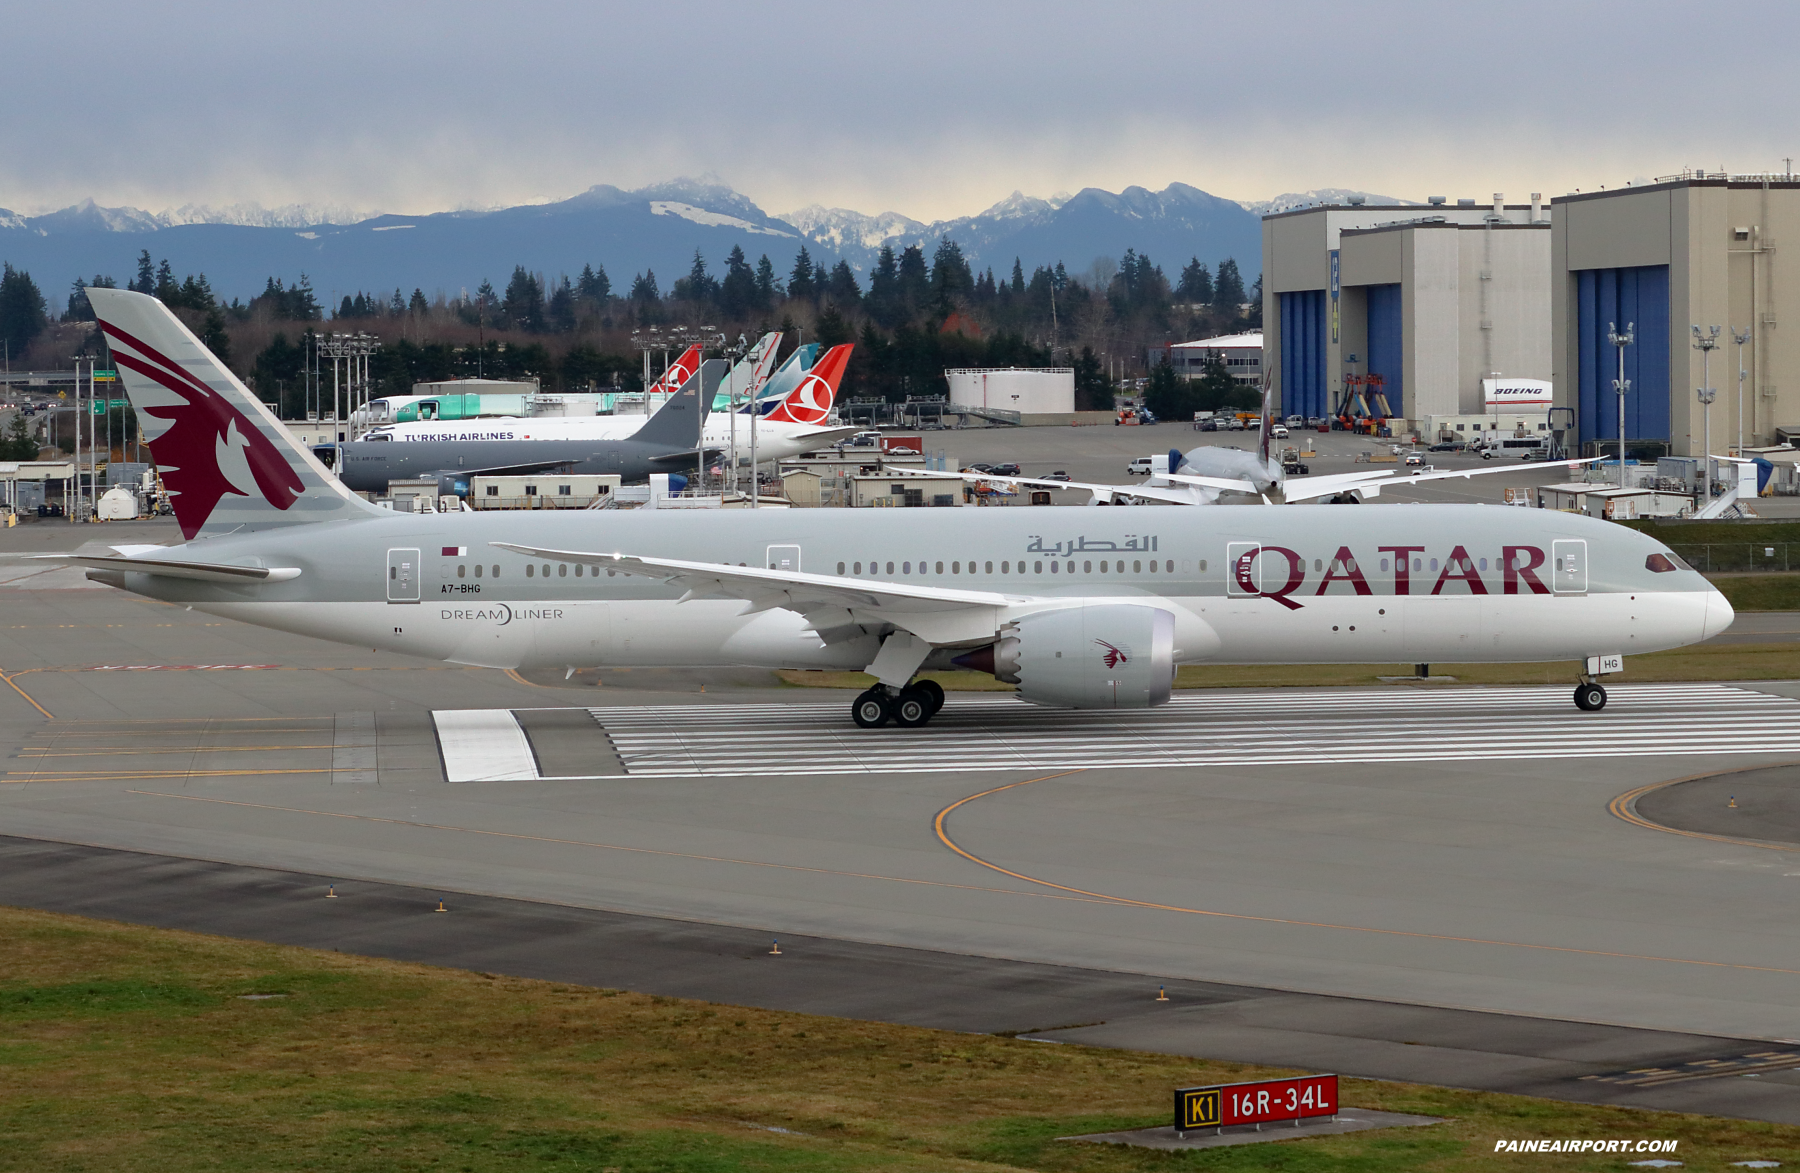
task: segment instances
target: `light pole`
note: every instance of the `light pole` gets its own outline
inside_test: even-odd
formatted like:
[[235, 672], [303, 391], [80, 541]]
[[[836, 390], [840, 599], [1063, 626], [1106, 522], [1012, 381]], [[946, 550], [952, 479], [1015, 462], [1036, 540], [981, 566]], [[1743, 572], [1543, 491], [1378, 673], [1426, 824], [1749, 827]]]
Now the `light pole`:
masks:
[[1634, 323], [1629, 323], [1623, 335], [1616, 330], [1616, 323], [1609, 322], [1609, 341], [1618, 351], [1618, 375], [1612, 383], [1618, 402], [1619, 488], [1627, 488], [1625, 465], [1626, 440], [1625, 435], [1625, 397], [1630, 389], [1630, 381], [1625, 378], [1625, 348], [1634, 343]]
[[1712, 496], [1710, 425], [1710, 407], [1716, 397], [1716, 392], [1710, 382], [1710, 355], [1719, 343], [1720, 326], [1712, 325], [1704, 334], [1700, 325], [1692, 324], [1694, 340], [1692, 346], [1703, 353], [1703, 384], [1697, 391], [1699, 401], [1705, 408], [1704, 447], [1703, 456], [1705, 461], [1703, 468], [1706, 479], [1706, 496], [1710, 500]]
[[1746, 377], [1746, 371], [1744, 361], [1744, 346], [1751, 341], [1752, 332], [1750, 328], [1746, 328], [1742, 331], [1732, 328], [1731, 333], [1738, 352], [1738, 368], [1736, 418], [1736, 430], [1737, 442], [1733, 454], [1741, 458], [1743, 451], [1743, 388]]

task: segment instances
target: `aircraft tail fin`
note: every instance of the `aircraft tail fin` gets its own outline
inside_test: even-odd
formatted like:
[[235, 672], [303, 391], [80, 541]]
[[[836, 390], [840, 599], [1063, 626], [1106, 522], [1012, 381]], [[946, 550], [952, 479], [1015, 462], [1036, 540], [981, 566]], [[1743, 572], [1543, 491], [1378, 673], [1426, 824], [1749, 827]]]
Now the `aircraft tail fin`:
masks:
[[767, 414], [768, 420], [816, 425], [824, 423], [832, 409], [837, 391], [847, 367], [853, 344], [842, 344], [832, 348], [809, 370], [798, 386]]
[[700, 447], [707, 413], [729, 367], [725, 360], [715, 359], [702, 362], [696, 372], [631, 436], [632, 440], [662, 446], [673, 452], [694, 451]]
[[1273, 422], [1273, 384], [1270, 372], [1265, 371], [1262, 390], [1260, 452], [1265, 464], [1269, 461], [1271, 452], [1271, 426]]
[[682, 353], [647, 390], [651, 394], [676, 392], [692, 378], [701, 361], [701, 347], [696, 343]]
[[96, 288], [92, 306], [185, 538], [383, 514], [345, 488], [174, 314], [154, 297], [123, 290]]

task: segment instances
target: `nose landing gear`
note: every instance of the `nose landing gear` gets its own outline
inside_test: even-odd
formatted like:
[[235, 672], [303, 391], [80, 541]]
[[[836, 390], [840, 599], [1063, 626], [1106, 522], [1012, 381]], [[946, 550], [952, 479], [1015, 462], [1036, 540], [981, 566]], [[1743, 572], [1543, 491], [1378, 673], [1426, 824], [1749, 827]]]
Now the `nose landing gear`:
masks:
[[1602, 710], [1607, 702], [1607, 695], [1605, 690], [1599, 683], [1585, 682], [1577, 686], [1574, 693], [1574, 703], [1578, 709], [1588, 712], [1596, 712]]

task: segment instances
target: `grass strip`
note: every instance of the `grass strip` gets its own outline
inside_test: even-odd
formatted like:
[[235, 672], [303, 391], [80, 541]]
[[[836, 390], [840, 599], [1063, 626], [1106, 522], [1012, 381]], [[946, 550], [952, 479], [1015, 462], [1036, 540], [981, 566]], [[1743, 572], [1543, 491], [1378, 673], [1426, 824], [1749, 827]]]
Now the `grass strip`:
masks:
[[[1060, 1136], [1164, 1123], [1171, 1087], [1278, 1075], [1276, 1069], [767, 1011], [459, 971], [0, 907], [0, 1169], [167, 1173], [171, 1170], [578, 1170], [658, 1173], [1041, 1170], [1051, 1173], [1134, 1173], [1141, 1170], [1453, 1171], [1495, 1168], [1494, 1140], [1544, 1138], [1676, 1138], [1687, 1169], [1723, 1169], [1742, 1159], [1800, 1160], [1800, 1128], [1365, 1080], [1343, 1082], [1347, 1106], [1451, 1117], [1436, 1127], [1311, 1138], [1185, 1155], [1058, 1142]], [[1532, 1155], [1534, 1170], [1616, 1169], [1619, 1157]]]

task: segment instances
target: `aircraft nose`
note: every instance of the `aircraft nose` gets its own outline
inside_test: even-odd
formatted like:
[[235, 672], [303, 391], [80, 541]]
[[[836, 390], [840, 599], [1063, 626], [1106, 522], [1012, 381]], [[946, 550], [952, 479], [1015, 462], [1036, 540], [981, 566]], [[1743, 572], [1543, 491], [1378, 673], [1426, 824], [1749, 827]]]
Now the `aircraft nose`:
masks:
[[1708, 596], [1703, 623], [1703, 640], [1712, 638], [1728, 629], [1735, 619], [1735, 612], [1723, 594], [1716, 590], [1711, 590]]

